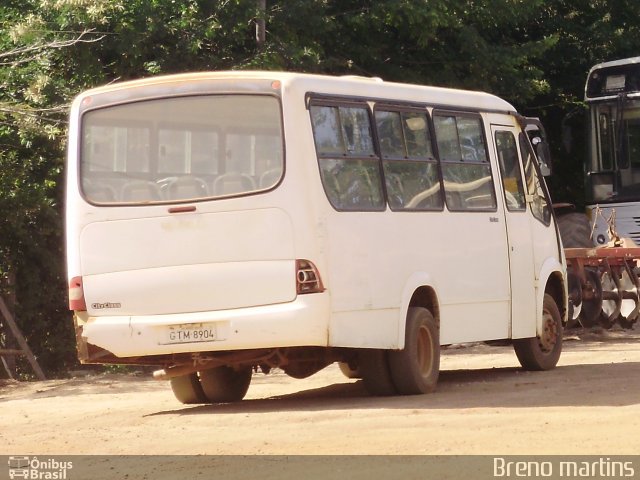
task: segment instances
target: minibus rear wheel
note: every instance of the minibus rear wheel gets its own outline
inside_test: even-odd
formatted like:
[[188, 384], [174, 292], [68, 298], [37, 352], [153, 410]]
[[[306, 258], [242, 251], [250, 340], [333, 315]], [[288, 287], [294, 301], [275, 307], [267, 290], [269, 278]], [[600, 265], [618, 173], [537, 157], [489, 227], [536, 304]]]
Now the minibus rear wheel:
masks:
[[226, 403], [239, 401], [243, 399], [247, 392], [252, 378], [252, 367], [245, 367], [237, 370], [227, 366], [222, 366], [204, 370], [199, 372], [201, 387], [207, 399], [210, 403]]
[[361, 375], [359, 366], [355, 366], [355, 369], [349, 362], [338, 362], [339, 369], [346, 378], [353, 379], [357, 379], [362, 378], [362, 373]]
[[170, 384], [173, 392], [177, 400], [184, 404], [194, 404], [207, 403], [208, 401], [202, 389], [199, 378], [195, 372], [191, 374], [178, 376], [170, 379]]
[[404, 395], [423, 394], [433, 392], [436, 388], [439, 375], [440, 355], [439, 330], [436, 322], [430, 311], [421, 307], [412, 307], [408, 309], [405, 336], [405, 345], [403, 350], [389, 352], [389, 361], [392, 378], [399, 393]]
[[543, 330], [541, 334], [535, 337], [529, 338], [517, 339], [513, 340], [513, 344], [515, 352], [520, 363], [524, 369], [534, 371], [548, 370], [554, 368], [559, 360], [562, 349], [563, 332], [562, 319], [557, 305], [553, 297], [545, 293], [543, 301]]

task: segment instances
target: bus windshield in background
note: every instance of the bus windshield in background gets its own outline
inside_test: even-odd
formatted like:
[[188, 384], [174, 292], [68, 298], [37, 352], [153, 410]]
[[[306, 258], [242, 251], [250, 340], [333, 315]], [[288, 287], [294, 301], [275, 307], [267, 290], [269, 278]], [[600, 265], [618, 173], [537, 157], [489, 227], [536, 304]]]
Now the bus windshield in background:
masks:
[[132, 204], [182, 201], [245, 194], [270, 189], [278, 183], [284, 170], [283, 143], [279, 100], [274, 97], [263, 95], [209, 95], [166, 98], [130, 103], [88, 111], [82, 116], [82, 141], [80, 164], [81, 187], [86, 200], [98, 204]]
[[640, 109], [635, 103], [625, 105], [622, 117], [623, 125], [622, 131], [617, 127], [620, 122], [617, 108], [615, 104], [602, 104], [594, 107], [594, 115], [595, 127], [593, 131], [596, 136], [596, 153], [593, 157], [590, 172], [590, 177], [592, 200], [600, 202], [607, 201], [621, 201], [640, 200]]
[[588, 76], [586, 88], [586, 99], [591, 100], [608, 97], [614, 97], [621, 93], [639, 92], [640, 88], [640, 64], [637, 59], [629, 59], [624, 62], [631, 62], [629, 63], [611, 62], [607, 64], [603, 64], [593, 69]]

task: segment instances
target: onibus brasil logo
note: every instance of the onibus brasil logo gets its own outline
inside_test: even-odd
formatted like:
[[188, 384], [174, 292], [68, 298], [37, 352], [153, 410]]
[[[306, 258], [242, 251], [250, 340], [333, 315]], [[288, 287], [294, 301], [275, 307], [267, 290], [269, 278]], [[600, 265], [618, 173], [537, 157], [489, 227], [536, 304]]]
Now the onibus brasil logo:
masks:
[[67, 471], [73, 468], [72, 462], [68, 461], [60, 461], [52, 458], [40, 459], [36, 456], [32, 457], [26, 456], [10, 456], [8, 460], [9, 476], [11, 480], [16, 479], [53, 480], [64, 480], [68, 479]]

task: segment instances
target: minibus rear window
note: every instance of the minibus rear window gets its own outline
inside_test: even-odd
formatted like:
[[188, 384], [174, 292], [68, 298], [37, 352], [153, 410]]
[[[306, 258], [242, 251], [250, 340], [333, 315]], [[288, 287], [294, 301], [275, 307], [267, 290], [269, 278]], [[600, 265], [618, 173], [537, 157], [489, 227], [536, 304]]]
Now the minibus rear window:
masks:
[[166, 98], [124, 104], [87, 111], [82, 118], [82, 140], [80, 164], [81, 189], [87, 201], [97, 204], [139, 204], [190, 201], [249, 194], [271, 189], [279, 182], [284, 170], [284, 161], [280, 103], [275, 97], [264, 95], [210, 95]]

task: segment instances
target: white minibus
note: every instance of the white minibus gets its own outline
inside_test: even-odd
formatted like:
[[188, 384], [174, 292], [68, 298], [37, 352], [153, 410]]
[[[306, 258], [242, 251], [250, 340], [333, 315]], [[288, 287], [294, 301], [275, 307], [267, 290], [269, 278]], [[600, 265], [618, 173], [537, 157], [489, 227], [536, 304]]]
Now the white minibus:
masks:
[[184, 403], [236, 402], [245, 396], [253, 374], [278, 368], [294, 378], [304, 378], [337, 361], [346, 375], [360, 378], [373, 395], [418, 394], [433, 391], [439, 378], [440, 346], [477, 341], [512, 342], [521, 365], [528, 370], [547, 370], [557, 365], [567, 309], [566, 268], [548, 193], [526, 128], [528, 120], [502, 99], [483, 93], [386, 82], [379, 79], [272, 72], [238, 71], [161, 76], [109, 85], [84, 92], [71, 108], [67, 173], [66, 224], [70, 309], [74, 311], [79, 357], [85, 363], [158, 365], [157, 377], [169, 379], [177, 399]]

